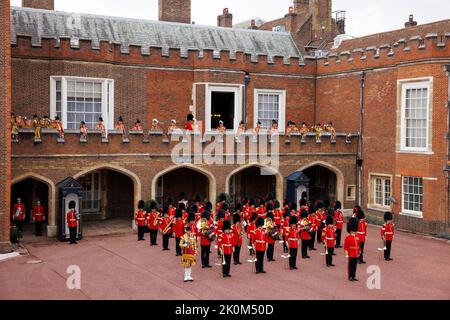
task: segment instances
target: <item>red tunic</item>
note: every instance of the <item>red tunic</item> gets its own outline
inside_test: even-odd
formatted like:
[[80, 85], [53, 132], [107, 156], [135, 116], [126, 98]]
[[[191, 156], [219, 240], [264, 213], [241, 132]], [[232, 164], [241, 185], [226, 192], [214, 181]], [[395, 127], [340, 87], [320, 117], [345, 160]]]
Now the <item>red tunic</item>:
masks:
[[34, 208], [32, 212], [33, 218], [36, 222], [43, 222], [45, 219], [45, 210], [43, 206], [41, 205], [39, 205]]
[[[207, 246], [211, 245], [211, 242], [209, 238], [204, 235], [200, 232], [200, 245], [203, 246]], [[212, 224], [211, 220], [207, 222], [207, 225], [208, 229], [210, 228]]]
[[250, 237], [251, 243], [254, 243], [254, 239], [256, 227], [254, 222], [253, 222], [249, 224], [247, 228], [247, 232], [249, 239]]
[[241, 234], [242, 230], [242, 226], [241, 224], [237, 225], [236, 224], [232, 226], [233, 236], [233, 246], [242, 246], [243, 241], [242, 240]]
[[223, 250], [223, 254], [227, 255], [231, 255], [233, 252], [233, 234], [231, 233], [222, 233], [221, 238], [221, 247], [218, 248], [221, 248]]
[[358, 258], [360, 254], [360, 247], [358, 237], [355, 235], [349, 235], [345, 238], [344, 245], [344, 251], [347, 251], [348, 253], [348, 257], [351, 258]]
[[189, 131], [193, 131], [193, 129], [194, 131], [193, 126], [191, 122], [186, 122], [185, 127], [185, 129]]
[[364, 220], [360, 221], [359, 222], [358, 226], [358, 230], [357, 234], [359, 239], [359, 242], [365, 242], [366, 238], [367, 230], [368, 223]]
[[[12, 212], [13, 220], [23, 221], [25, 218], [25, 207], [23, 203], [17, 204], [19, 203], [16, 203], [13, 208]], [[17, 213], [19, 208], [20, 209], [20, 213], [19, 214], [17, 218], [16, 216], [16, 211]]]
[[68, 227], [71, 228], [76, 228], [78, 226], [77, 217], [75, 211], [72, 211], [72, 210], [67, 213], [67, 219]]
[[168, 209], [168, 215], [172, 217], [176, 216], [175, 215], [175, 212], [176, 210], [173, 206], [169, 206]]
[[383, 239], [384, 237], [386, 241], [393, 241], [394, 233], [394, 225], [391, 223], [384, 223], [381, 229], [381, 236]]
[[175, 238], [179, 239], [183, 237], [185, 224], [182, 219], [176, 219], [172, 227], [172, 232], [174, 233], [175, 237]]
[[297, 249], [299, 246], [299, 233], [298, 228], [294, 227], [296, 228], [289, 228], [289, 231], [287, 237], [288, 247], [293, 249]]
[[300, 231], [301, 239], [304, 240], [308, 241], [311, 239], [311, 235], [310, 232], [302, 227], [301, 227]]
[[317, 217], [314, 215], [309, 215], [308, 218], [309, 223], [310, 221], [311, 227], [311, 232], [316, 232], [317, 230], [317, 228], [318, 224], [317, 226], [318, 221]]
[[158, 229], [159, 217], [159, 213], [157, 212], [151, 212], [148, 214], [147, 221], [147, 225], [150, 230], [156, 230]]
[[322, 240], [325, 244], [326, 241], [326, 246], [329, 248], [334, 248], [335, 246], [335, 242], [336, 238], [335, 231], [334, 227], [329, 228], [328, 225], [323, 231], [322, 236]]
[[266, 232], [263, 230], [258, 228], [258, 229], [255, 230], [254, 243], [255, 241], [255, 250], [258, 251], [265, 251], [266, 249]]
[[261, 218], [266, 219], [266, 208], [264, 207], [259, 207], [257, 210], [258, 217], [263, 217]]
[[141, 227], [145, 226], [146, 222], [147, 216], [146, 212], [143, 210], [139, 210], [136, 215], [135, 218], [135, 219], [137, 226]]
[[280, 226], [281, 225], [282, 213], [280, 209], [276, 209], [273, 211], [274, 217], [274, 223], [276, 226]]
[[[165, 234], [170, 234], [172, 229], [167, 227], [172, 223], [173, 219], [174, 218], [168, 217], [163, 217], [161, 220], [160, 227], [161, 233]], [[165, 233], [164, 232], [165, 230]]]
[[343, 229], [344, 221], [344, 217], [342, 212], [338, 210], [334, 212], [334, 219], [336, 227], [338, 230], [342, 230]]

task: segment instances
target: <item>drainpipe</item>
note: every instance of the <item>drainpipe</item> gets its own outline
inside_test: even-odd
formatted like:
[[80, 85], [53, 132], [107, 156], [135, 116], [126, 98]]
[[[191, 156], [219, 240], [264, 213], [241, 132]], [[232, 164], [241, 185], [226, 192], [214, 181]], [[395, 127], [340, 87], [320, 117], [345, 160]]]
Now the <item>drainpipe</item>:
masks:
[[247, 126], [247, 89], [251, 79], [250, 80], [250, 76], [249, 72], [245, 72], [244, 81], [244, 93], [243, 106], [242, 111], [243, 109], [242, 116], [242, 120]]
[[444, 169], [445, 173], [446, 183], [446, 206], [445, 210], [446, 218], [445, 216], [446, 232], [449, 230], [450, 211], [450, 171], [449, 163], [450, 159], [450, 109], [450, 66], [448, 63], [444, 68], [444, 69], [448, 78], [448, 88], [447, 111], [447, 122], [446, 145], [446, 161]]
[[359, 136], [358, 145], [357, 166], [357, 170], [358, 176], [357, 174], [358, 186], [358, 205], [362, 205], [363, 197], [362, 183], [363, 167], [363, 161], [364, 139], [364, 106], [365, 78], [365, 72], [363, 71], [360, 77], [360, 123]]

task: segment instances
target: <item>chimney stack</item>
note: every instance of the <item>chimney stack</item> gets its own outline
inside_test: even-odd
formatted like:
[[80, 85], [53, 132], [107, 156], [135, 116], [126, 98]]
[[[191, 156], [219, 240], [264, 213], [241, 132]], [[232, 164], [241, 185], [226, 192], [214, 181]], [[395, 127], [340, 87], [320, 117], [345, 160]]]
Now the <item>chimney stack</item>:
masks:
[[293, 8], [295, 13], [308, 13], [310, 10], [310, 1], [308, 0], [294, 0], [294, 6]]
[[159, 0], [159, 21], [175, 22], [182, 23], [191, 24], [191, 0]]
[[34, 8], [37, 9], [54, 10], [54, 0], [22, 0], [22, 7]]
[[417, 21], [414, 21], [414, 18], [413, 14], [410, 14], [409, 19], [410, 20], [405, 23], [405, 28], [407, 28], [417, 26]]
[[249, 29], [256, 30], [258, 29], [258, 25], [257, 27], [255, 19], [253, 19], [251, 20], [251, 24], [249, 28]]
[[232, 28], [233, 22], [233, 15], [229, 13], [229, 9], [228, 8], [224, 8], [223, 10], [223, 14], [218, 16], [218, 25], [219, 27], [223, 27]]

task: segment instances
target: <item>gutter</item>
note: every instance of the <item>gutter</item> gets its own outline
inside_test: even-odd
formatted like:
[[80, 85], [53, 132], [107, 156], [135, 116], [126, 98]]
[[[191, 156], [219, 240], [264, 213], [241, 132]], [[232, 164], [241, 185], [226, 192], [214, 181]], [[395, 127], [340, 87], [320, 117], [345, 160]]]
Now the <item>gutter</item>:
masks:
[[364, 148], [364, 104], [365, 100], [364, 99], [366, 75], [363, 70], [360, 77], [360, 125], [358, 145], [357, 166], [358, 193], [358, 205], [362, 205], [363, 197], [362, 182], [363, 168], [364, 156], [363, 152]]
[[447, 232], [449, 228], [450, 212], [450, 169], [449, 165], [450, 157], [450, 64], [446, 64], [444, 68], [448, 79], [448, 87], [447, 110], [447, 121], [446, 144], [446, 163], [444, 169], [446, 180], [446, 204], [445, 213], [446, 217], [445, 221], [446, 227]]

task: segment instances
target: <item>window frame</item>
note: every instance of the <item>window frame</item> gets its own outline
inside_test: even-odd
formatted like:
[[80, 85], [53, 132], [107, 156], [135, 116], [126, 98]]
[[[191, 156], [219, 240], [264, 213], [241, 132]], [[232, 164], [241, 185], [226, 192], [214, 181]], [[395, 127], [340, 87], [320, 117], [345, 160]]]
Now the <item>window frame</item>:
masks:
[[278, 121], [278, 129], [280, 134], [285, 134], [286, 122], [285, 118], [286, 116], [286, 97], [287, 95], [286, 90], [282, 89], [283, 90], [269, 89], [254, 89], [254, 106], [253, 110], [254, 120], [254, 127], [256, 127], [258, 121], [259, 101], [259, 94], [279, 95], [279, 119], [271, 119]]
[[[424, 197], [424, 183], [425, 179], [423, 177], [411, 176], [401, 176], [402, 197], [401, 199], [402, 203], [401, 205], [402, 209], [401, 214], [413, 216], [419, 218], [423, 218]], [[404, 179], [407, 178], [422, 179], [422, 207], [422, 211], [415, 211], [407, 209], [405, 209], [405, 198], [404, 200], [405, 192], [405, 188]]]
[[[90, 179], [92, 188], [89, 192], [91, 196], [90, 202], [93, 203], [94, 201], [98, 201], [98, 208], [83, 209], [83, 203], [84, 199], [82, 197], [81, 202], [80, 209], [83, 214], [96, 214], [101, 212], [102, 208], [102, 172], [98, 171], [96, 172], [92, 172], [87, 174], [82, 177], [82, 179], [86, 179], [88, 178]], [[99, 193], [95, 196], [97, 196], [98, 200], [93, 200], [92, 197], [93, 195], [95, 199], [94, 193], [95, 189], [94, 187], [95, 183], [96, 180], [94, 175], [98, 174], [98, 188], [97, 192]], [[83, 194], [84, 194], [85, 190], [82, 190]]]
[[68, 96], [67, 85], [67, 81], [83, 81], [88, 82], [101, 83], [102, 87], [102, 117], [104, 120], [105, 126], [107, 130], [114, 130], [114, 80], [106, 78], [83, 77], [67, 76], [50, 76], [50, 116], [53, 120], [57, 114], [56, 107], [56, 85], [57, 81], [61, 81], [61, 120], [64, 130], [67, 130], [67, 94]]
[[[388, 174], [376, 173], [369, 173], [369, 196], [368, 207], [369, 209], [387, 211], [385, 210], [390, 210], [392, 204], [387, 205], [385, 204], [387, 199], [386, 194], [386, 181], [389, 180], [389, 188], [390, 192], [389, 196], [392, 197], [393, 183], [393, 176]], [[381, 199], [382, 204], [376, 203], [377, 194], [376, 186], [376, 182], [379, 178], [381, 181]]]
[[[430, 78], [411, 79], [399, 80], [398, 84], [401, 88], [400, 93], [400, 108], [401, 106], [400, 115], [400, 152], [421, 153], [427, 153], [432, 152], [432, 143], [430, 135], [432, 133], [430, 119], [432, 119], [432, 114], [433, 78], [429, 77]], [[426, 124], [426, 146], [422, 148], [420, 147], [410, 147], [406, 146], [406, 133], [407, 129], [406, 124], [406, 96], [407, 90], [411, 89], [427, 89], [427, 101]]]

